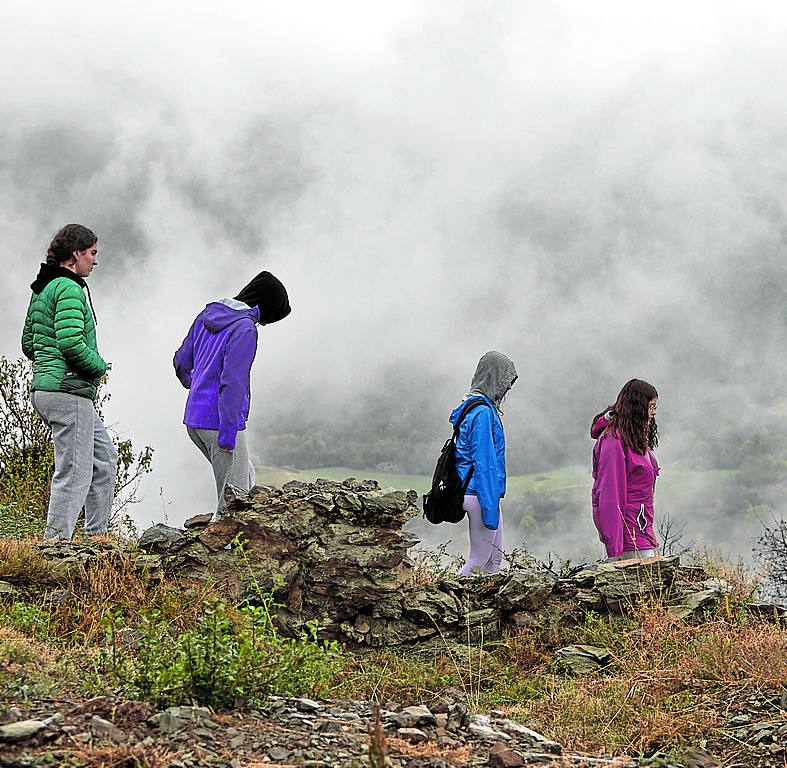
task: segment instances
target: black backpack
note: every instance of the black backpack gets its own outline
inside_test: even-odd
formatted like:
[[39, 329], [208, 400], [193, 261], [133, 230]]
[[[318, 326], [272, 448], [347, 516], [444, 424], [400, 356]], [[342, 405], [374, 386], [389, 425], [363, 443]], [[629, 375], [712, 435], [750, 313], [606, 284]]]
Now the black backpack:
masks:
[[430, 491], [423, 496], [423, 516], [434, 525], [443, 522], [457, 523], [465, 517], [463, 506], [465, 491], [473, 475], [474, 468], [472, 464], [463, 484], [457, 470], [455, 454], [457, 440], [462, 422], [469, 411], [478, 406], [489, 405], [484, 399], [474, 399], [466, 404], [454, 426], [452, 437], [445, 443], [437, 462]]

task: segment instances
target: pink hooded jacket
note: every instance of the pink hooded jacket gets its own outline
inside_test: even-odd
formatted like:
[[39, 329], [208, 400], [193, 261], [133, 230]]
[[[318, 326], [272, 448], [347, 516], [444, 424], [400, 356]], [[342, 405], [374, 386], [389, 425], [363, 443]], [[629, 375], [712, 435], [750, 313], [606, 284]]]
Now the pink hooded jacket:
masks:
[[649, 448], [644, 455], [630, 449], [615, 429], [607, 429], [609, 422], [605, 416], [600, 416], [593, 425], [590, 435], [597, 440], [593, 450], [593, 479], [592, 497], [593, 519], [601, 541], [605, 545], [608, 557], [618, 557], [624, 552], [659, 548], [653, 529], [654, 509], [653, 505], [655, 482], [660, 470], [655, 455]]

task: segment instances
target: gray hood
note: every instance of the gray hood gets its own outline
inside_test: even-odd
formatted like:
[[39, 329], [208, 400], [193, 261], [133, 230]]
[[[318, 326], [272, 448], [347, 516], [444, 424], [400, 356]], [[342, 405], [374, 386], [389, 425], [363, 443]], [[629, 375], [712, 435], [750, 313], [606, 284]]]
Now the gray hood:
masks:
[[470, 392], [484, 395], [498, 407], [509, 388], [517, 378], [517, 373], [513, 362], [500, 352], [490, 351], [483, 355], [479, 362], [472, 380]]

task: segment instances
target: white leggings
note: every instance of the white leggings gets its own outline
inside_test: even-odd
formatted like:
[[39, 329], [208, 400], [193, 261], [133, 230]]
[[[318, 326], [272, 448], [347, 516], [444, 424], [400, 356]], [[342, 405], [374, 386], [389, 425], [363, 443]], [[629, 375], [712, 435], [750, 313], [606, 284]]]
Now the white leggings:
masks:
[[466, 564], [459, 572], [459, 576], [468, 576], [476, 569], [482, 573], [499, 573], [501, 564], [503, 552], [503, 533], [502, 512], [497, 530], [490, 530], [484, 526], [482, 518], [482, 510], [477, 497], [473, 495], [465, 495], [463, 507], [467, 513], [469, 528], [470, 550]]

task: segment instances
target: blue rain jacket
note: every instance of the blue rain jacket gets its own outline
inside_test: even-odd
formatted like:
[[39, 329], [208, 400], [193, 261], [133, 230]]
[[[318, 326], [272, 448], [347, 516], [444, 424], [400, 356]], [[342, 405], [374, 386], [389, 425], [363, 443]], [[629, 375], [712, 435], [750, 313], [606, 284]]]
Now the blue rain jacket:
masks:
[[462, 422], [456, 444], [456, 464], [458, 473], [464, 483], [471, 466], [474, 466], [473, 475], [466, 489], [466, 494], [477, 496], [482, 510], [482, 517], [485, 527], [491, 530], [497, 530], [500, 520], [500, 499], [505, 495], [506, 485], [505, 437], [502, 424], [498, 411], [489, 399], [480, 395], [473, 395], [454, 409], [449, 419], [454, 426], [467, 401], [478, 400], [485, 402], [487, 406], [477, 406], [468, 413]]

